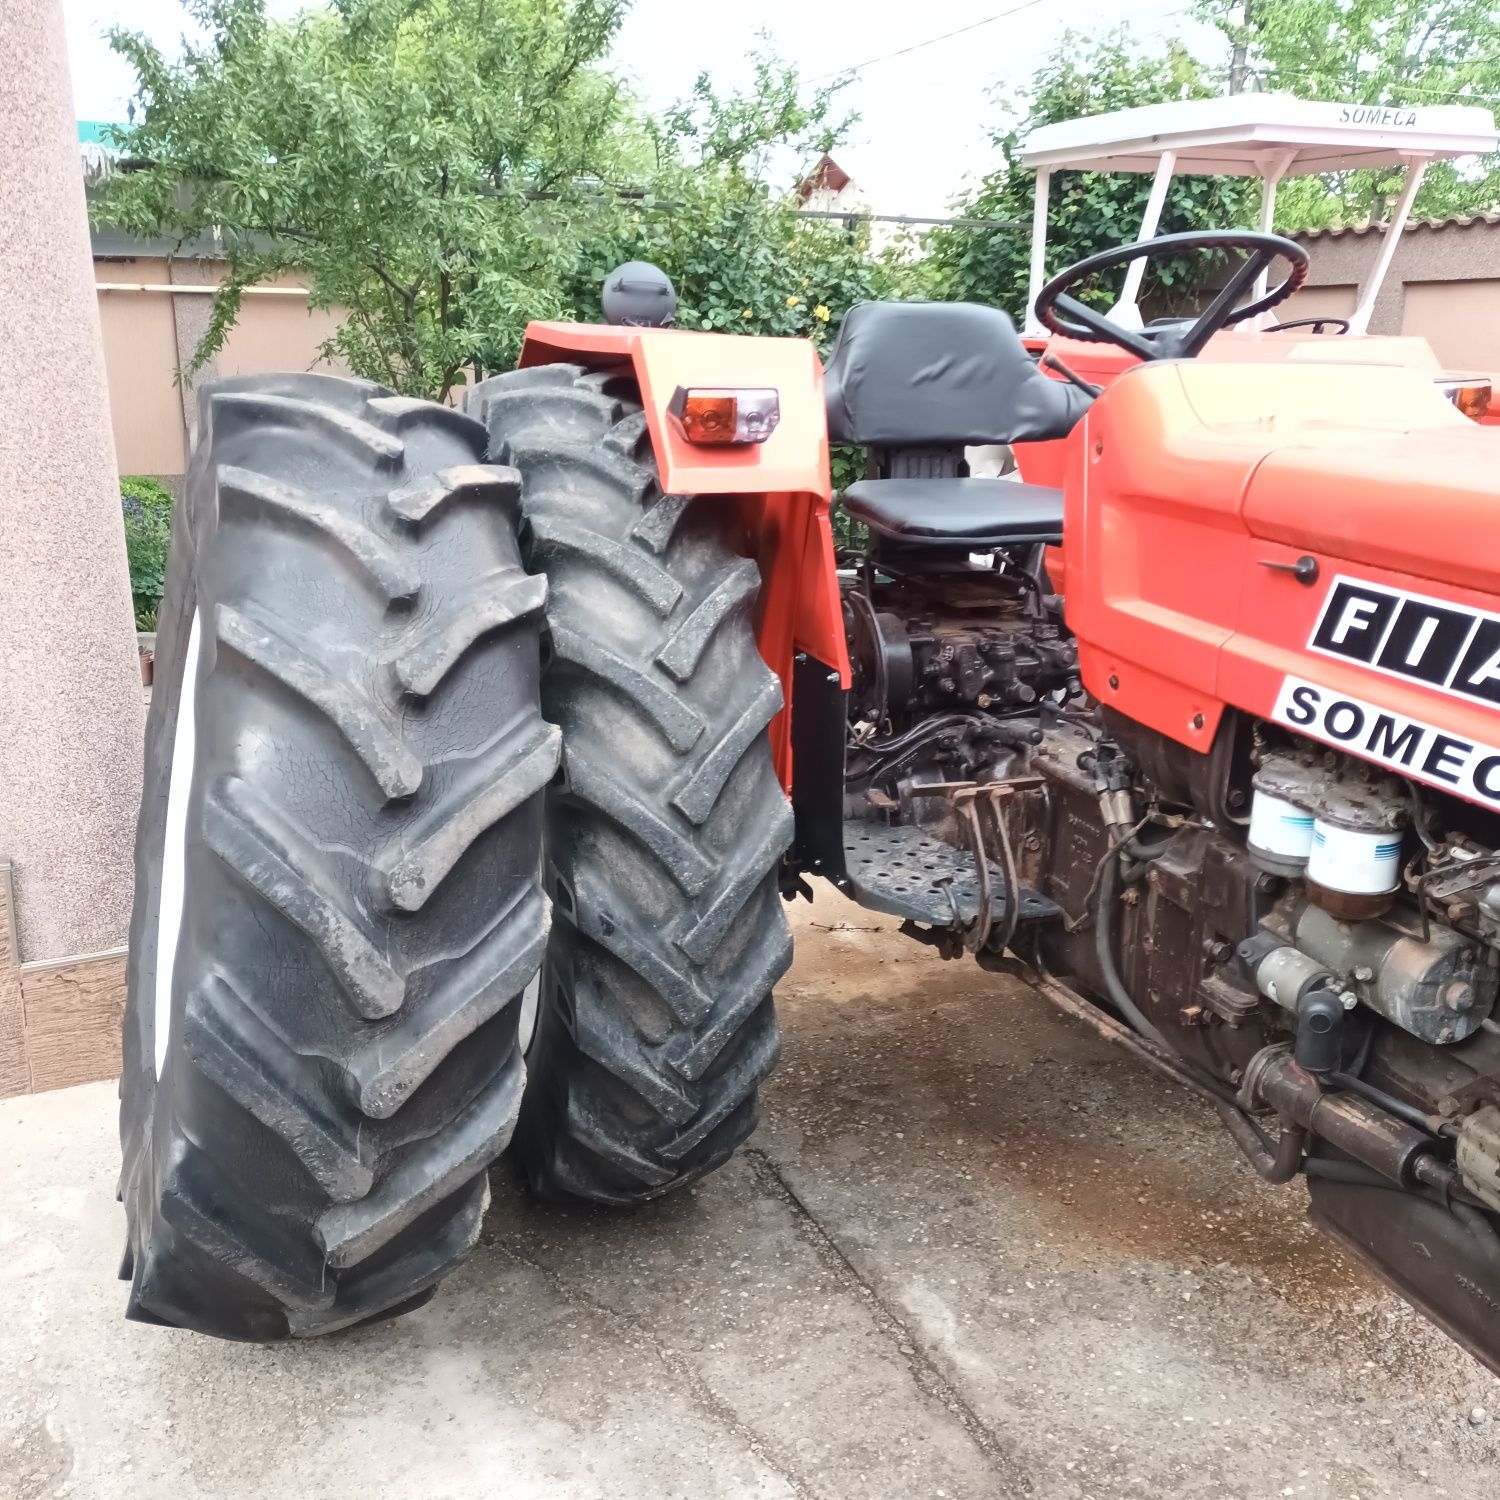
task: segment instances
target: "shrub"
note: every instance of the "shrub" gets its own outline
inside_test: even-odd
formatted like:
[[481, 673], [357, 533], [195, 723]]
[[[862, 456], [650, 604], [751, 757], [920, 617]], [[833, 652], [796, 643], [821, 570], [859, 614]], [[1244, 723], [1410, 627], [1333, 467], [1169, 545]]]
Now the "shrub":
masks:
[[156, 480], [139, 476], [123, 476], [119, 482], [136, 627], [140, 632], [155, 631], [164, 584], [171, 523], [171, 495]]

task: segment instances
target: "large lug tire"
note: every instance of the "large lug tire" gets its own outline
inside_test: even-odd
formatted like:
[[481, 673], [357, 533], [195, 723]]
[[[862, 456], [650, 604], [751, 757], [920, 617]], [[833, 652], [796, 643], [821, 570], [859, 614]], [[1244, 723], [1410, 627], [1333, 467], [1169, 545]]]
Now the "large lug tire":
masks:
[[538, 878], [543, 788], [556, 771], [560, 736], [539, 717], [539, 642], [545, 581], [522, 570], [516, 541], [518, 476], [483, 463], [484, 432], [470, 417], [347, 379], [294, 375], [229, 382], [206, 391], [185, 503], [177, 507], [147, 738], [146, 784], [137, 848], [121, 1115], [130, 1317], [251, 1341], [318, 1334], [417, 1305], [474, 1244], [487, 1198], [487, 1168], [510, 1140], [523, 1088], [517, 1002], [543, 956], [547, 918]]
[[791, 962], [791, 937], [778, 892], [777, 865], [792, 833], [792, 813], [774, 771], [766, 727], [782, 706], [781, 686], [758, 654], [750, 616], [760, 583], [758, 569], [734, 547], [736, 506], [662, 494], [634, 385], [566, 365], [496, 376], [470, 394], [489, 431], [491, 458], [520, 470], [527, 565], [547, 575], [550, 652], [543, 678], [543, 712], [564, 731], [564, 774], [547, 796], [546, 877], [555, 920], [544, 966], [536, 1035], [528, 1056], [529, 1081], [514, 1147], [534, 1189], [548, 1196], [616, 1205], [636, 1204], [701, 1177], [723, 1163], [756, 1126], [758, 1085], [774, 1065], [780, 1048], [770, 991]]

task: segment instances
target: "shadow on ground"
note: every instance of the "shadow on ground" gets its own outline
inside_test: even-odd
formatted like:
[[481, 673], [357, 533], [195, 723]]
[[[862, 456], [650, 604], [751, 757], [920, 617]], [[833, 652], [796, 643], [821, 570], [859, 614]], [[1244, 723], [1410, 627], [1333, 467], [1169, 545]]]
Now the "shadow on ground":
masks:
[[623, 1217], [532, 1204], [502, 1169], [479, 1251], [433, 1303], [410, 1317], [308, 1345], [253, 1349], [122, 1322], [123, 1288], [111, 1279], [119, 1243], [112, 1085], [0, 1104], [0, 1279], [8, 1315], [0, 1350], [0, 1496], [385, 1498], [819, 1497], [1308, 1497], [1313, 1500], [1486, 1495], [1493, 1492], [1494, 1424], [1472, 1408], [1500, 1408], [1497, 1383], [1303, 1224], [1301, 1190], [1261, 1187], [1203, 1109], [1056, 1015], [1018, 984], [936, 958], [833, 896], [798, 911], [798, 962], [779, 995], [788, 1046], [752, 1147], [699, 1189]]

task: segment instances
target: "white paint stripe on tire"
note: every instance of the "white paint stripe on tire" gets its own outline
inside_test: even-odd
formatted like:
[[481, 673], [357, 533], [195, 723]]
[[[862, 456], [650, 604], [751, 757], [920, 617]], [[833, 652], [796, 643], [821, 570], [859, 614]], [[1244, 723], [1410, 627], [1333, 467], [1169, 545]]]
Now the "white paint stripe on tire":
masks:
[[170, 1038], [174, 971], [184, 912], [187, 814], [191, 795], [196, 753], [195, 705], [200, 645], [200, 616], [195, 610], [187, 644], [175, 724], [162, 855], [156, 943], [154, 1024], [153, 1029], [155, 1073], [159, 1080], [165, 1064]]

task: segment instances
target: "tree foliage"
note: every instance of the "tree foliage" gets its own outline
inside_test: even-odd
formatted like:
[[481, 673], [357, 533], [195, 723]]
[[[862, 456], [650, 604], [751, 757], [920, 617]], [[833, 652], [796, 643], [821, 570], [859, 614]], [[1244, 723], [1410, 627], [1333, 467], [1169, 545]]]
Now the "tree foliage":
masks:
[[214, 355], [234, 321], [243, 287], [270, 276], [297, 271], [309, 278], [312, 305], [348, 310], [326, 353], [404, 393], [445, 396], [471, 362], [511, 363], [527, 318], [561, 314], [573, 251], [564, 224], [576, 201], [614, 176], [627, 138], [617, 129], [624, 107], [616, 84], [596, 66], [612, 40], [625, 0], [344, 0], [281, 23], [267, 19], [263, 0], [185, 0], [209, 38], [171, 60], [142, 35], [116, 30], [112, 43], [139, 73], [140, 120], [122, 141], [140, 169], [115, 174], [96, 205], [99, 216], [129, 231], [213, 245], [230, 268], [197, 362]]
[[141, 476], [122, 476], [120, 480], [121, 502], [136, 628], [141, 631], [154, 631], [164, 589], [166, 564], [171, 530], [171, 496], [156, 480]]
[[596, 316], [599, 285], [612, 266], [638, 258], [658, 265], [672, 278], [680, 298], [678, 326], [703, 330], [809, 337], [822, 348], [850, 305], [864, 298], [895, 294], [914, 273], [905, 259], [872, 255], [868, 224], [802, 219], [795, 196], [768, 184], [770, 159], [807, 162], [836, 145], [852, 121], [837, 116], [837, 87], [805, 91], [795, 70], [769, 57], [756, 58], [752, 84], [745, 91], [722, 95], [703, 74], [689, 99], [640, 127], [651, 152], [645, 192], [600, 214], [581, 240], [569, 297], [579, 316]]
[[[1303, 98], [1416, 108], [1472, 102], [1493, 111], [1500, 102], [1500, 11], [1492, 0], [1195, 0], [1199, 18], [1220, 30], [1230, 50], [1243, 48], [1246, 83], [1252, 87], [1289, 92]], [[1399, 170], [1351, 172], [1287, 183], [1279, 206], [1277, 223], [1293, 227], [1357, 222], [1389, 213], [1405, 175]], [[1500, 156], [1481, 161], [1439, 162], [1430, 165], [1413, 210], [1421, 217], [1482, 211], [1500, 203]]]
[[[1094, 42], [1069, 33], [1043, 64], [1026, 94], [1006, 106], [1013, 123], [993, 137], [1002, 155], [1001, 164], [955, 205], [955, 216], [1002, 221], [1012, 228], [943, 227], [927, 238], [934, 271], [944, 296], [1001, 305], [1019, 320], [1024, 315], [1036, 173], [1020, 165], [1020, 147], [1028, 133], [1040, 126], [1140, 105], [1207, 97], [1217, 92], [1205, 68], [1178, 43], [1168, 43], [1159, 56], [1135, 49], [1125, 28]], [[1137, 236], [1151, 182], [1149, 175], [1057, 171], [1051, 179], [1046, 264], [1049, 274], [1096, 252], [1128, 242]], [[1184, 177], [1173, 181], [1164, 206], [1159, 233], [1239, 226], [1249, 222], [1249, 196], [1243, 183], [1222, 178]], [[1167, 306], [1194, 293], [1211, 265], [1207, 256], [1194, 256], [1154, 263], [1152, 292]], [[1084, 290], [1084, 300], [1108, 307], [1117, 297], [1123, 272]]]
[[209, 37], [172, 61], [141, 36], [117, 31], [113, 44], [138, 70], [140, 120], [122, 139], [137, 169], [116, 174], [97, 200], [96, 215], [130, 232], [210, 245], [229, 267], [197, 365], [214, 356], [235, 320], [243, 287], [288, 271], [308, 278], [312, 305], [348, 309], [324, 353], [403, 393], [444, 397], [476, 368], [509, 367], [529, 318], [598, 317], [600, 283], [612, 267], [636, 257], [659, 263], [679, 286], [682, 327], [807, 336], [822, 345], [852, 302], [897, 287], [909, 263], [871, 255], [867, 226], [799, 219], [794, 198], [769, 184], [835, 144], [851, 122], [836, 111], [837, 88], [806, 89], [793, 68], [761, 56], [746, 90], [723, 94], [703, 75], [688, 99], [655, 118], [643, 115], [601, 64], [627, 0], [343, 0], [280, 23], [266, 18], [263, 0], [184, 0]]

